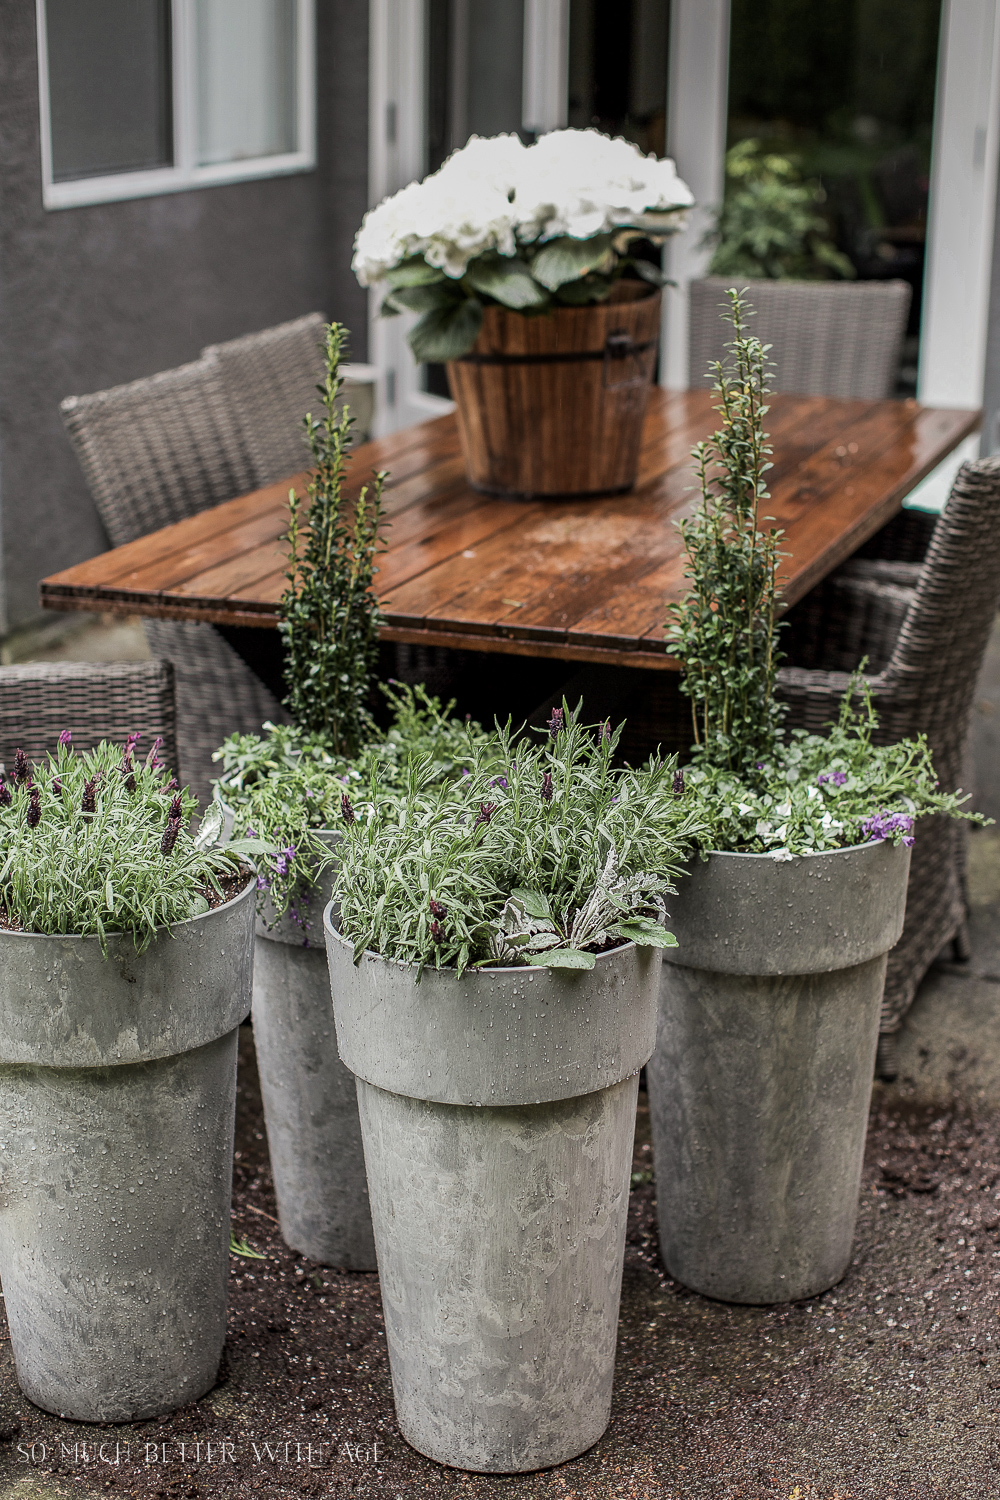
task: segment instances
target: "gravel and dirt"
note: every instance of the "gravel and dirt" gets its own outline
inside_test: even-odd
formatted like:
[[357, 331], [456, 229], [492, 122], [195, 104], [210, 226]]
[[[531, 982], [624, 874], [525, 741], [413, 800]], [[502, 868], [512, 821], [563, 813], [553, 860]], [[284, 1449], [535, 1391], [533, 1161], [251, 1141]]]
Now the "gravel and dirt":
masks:
[[330, 1495], [369, 1500], [502, 1500], [910, 1500], [1000, 1497], [1000, 834], [991, 829], [972, 836], [973, 956], [970, 965], [939, 964], [926, 979], [904, 1036], [902, 1077], [891, 1087], [876, 1084], [854, 1261], [843, 1283], [821, 1298], [768, 1310], [709, 1302], [670, 1281], [658, 1261], [648, 1119], [640, 1107], [612, 1423], [591, 1452], [553, 1472], [507, 1479], [443, 1470], [408, 1448], [395, 1427], [377, 1278], [317, 1267], [288, 1251], [278, 1234], [249, 1026], [242, 1028], [233, 1228], [264, 1260], [232, 1257], [229, 1333], [219, 1385], [198, 1403], [163, 1420], [112, 1429], [62, 1422], [33, 1408], [18, 1390], [0, 1313], [0, 1500], [52, 1500], [55, 1496], [225, 1500]]

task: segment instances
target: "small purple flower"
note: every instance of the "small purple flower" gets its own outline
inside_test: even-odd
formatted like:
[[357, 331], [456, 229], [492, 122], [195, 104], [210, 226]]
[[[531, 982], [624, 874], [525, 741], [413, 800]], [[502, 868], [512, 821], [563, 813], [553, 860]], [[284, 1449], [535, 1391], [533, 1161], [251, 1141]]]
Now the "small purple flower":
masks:
[[96, 810], [96, 778], [92, 778], [86, 781], [83, 791], [81, 802], [81, 810], [85, 816], [93, 815]]
[[51, 784], [51, 789], [54, 796], [61, 796], [62, 792], [62, 783], [60, 777], [55, 777]]
[[123, 753], [123, 763], [126, 767], [131, 768], [133, 760], [133, 753], [138, 742], [141, 737], [141, 733], [137, 732], [128, 736], [125, 742]]
[[444, 919], [447, 914], [447, 909], [445, 905], [432, 897], [429, 901], [429, 908], [433, 917], [439, 920]]
[[508, 786], [507, 778], [499, 776], [491, 779], [489, 783], [489, 787], [498, 786], [505, 790], [506, 790]]
[[553, 708], [551, 716], [547, 723], [550, 737], [554, 740], [565, 727], [564, 718], [564, 711], [560, 708]]
[[295, 857], [296, 850], [294, 846], [286, 846], [275, 856], [274, 866], [276, 873], [281, 876], [287, 875], [290, 867]]
[[479, 814], [473, 826], [475, 828], [482, 824], [489, 824], [496, 809], [496, 804], [489, 802], [481, 802]]
[[468, 768], [463, 766], [461, 769], [461, 773], [462, 777], [469, 777], [471, 773]]
[[349, 826], [356, 822], [356, 815], [347, 793], [343, 793], [341, 800], [341, 811], [344, 822]]
[[867, 818], [862, 825], [862, 834], [868, 842], [879, 842], [890, 838], [897, 834], [903, 834], [902, 843], [908, 847], [913, 846], [914, 840], [912, 835], [913, 817], [903, 813], [890, 814], [887, 810], [882, 810]]
[[827, 782], [831, 782], [838, 787], [844, 785], [848, 779], [846, 773], [842, 771], [835, 771], [827, 773], [820, 773], [817, 777], [817, 784], [823, 784]]
[[672, 782], [672, 793], [674, 797], [680, 797], [684, 795], [685, 785], [683, 769], [677, 769], [674, 774]]
[[35, 828], [41, 820], [40, 789], [29, 783], [28, 787], [29, 797], [29, 806], [26, 818], [28, 828]]
[[180, 830], [181, 824], [179, 818], [170, 818], [161, 840], [160, 851], [165, 858], [171, 854], [176, 843]]
[[0, 806], [5, 807], [10, 806], [13, 800], [10, 790], [5, 780], [0, 779]]
[[263, 875], [258, 874], [257, 878], [256, 887], [258, 891], [265, 891], [270, 889], [270, 881], [266, 879]]
[[755, 762], [755, 769], [760, 770], [764, 769], [764, 762]]
[[611, 731], [610, 720], [605, 720], [600, 723], [599, 730], [599, 736], [601, 744], [610, 744], [612, 736]]
[[61, 748], [70, 748], [72, 743], [72, 732], [68, 729], [60, 732], [58, 743]]
[[444, 939], [445, 933], [441, 923], [435, 920], [430, 924], [430, 934], [432, 941], [436, 944], [440, 944]]
[[123, 770], [127, 769], [127, 773], [125, 777], [125, 786], [130, 795], [135, 793], [137, 789], [137, 784], [134, 772], [123, 765]]
[[541, 796], [543, 801], [551, 802], [553, 798], [554, 792], [551, 773], [545, 771], [543, 778], [541, 789]]
[[18, 748], [15, 754], [14, 767], [14, 775], [17, 782], [23, 784], [29, 780], [31, 769], [30, 763], [27, 758], [22, 749]]
[[166, 793], [175, 792], [179, 790], [179, 783], [174, 776], [167, 785], [162, 789]]
[[180, 821], [183, 815], [183, 808], [181, 795], [178, 793], [172, 800], [168, 813], [168, 821]]

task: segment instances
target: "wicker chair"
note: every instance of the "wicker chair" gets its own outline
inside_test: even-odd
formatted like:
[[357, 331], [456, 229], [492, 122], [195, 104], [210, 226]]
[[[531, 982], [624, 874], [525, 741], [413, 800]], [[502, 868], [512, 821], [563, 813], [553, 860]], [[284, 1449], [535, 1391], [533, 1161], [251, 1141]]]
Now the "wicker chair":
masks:
[[[890, 396], [894, 390], [911, 298], [911, 288], [904, 281], [815, 282], [756, 279], [749, 283], [748, 298], [755, 311], [751, 332], [770, 345], [774, 368], [767, 384], [773, 391], [855, 398], [879, 399]], [[711, 363], [725, 359], [725, 347], [733, 332], [721, 316], [727, 288], [741, 281], [712, 277], [689, 283], [689, 348], [688, 381], [691, 387], [712, 386], [715, 378], [707, 372]]]
[[[203, 360], [99, 393], [64, 400], [60, 409], [96, 506], [113, 545], [120, 545], [254, 488], [257, 476], [233, 417], [217, 360]], [[285, 718], [277, 699], [215, 629], [205, 624], [147, 619], [143, 624], [152, 655], [175, 665], [180, 774], [202, 801], [210, 795], [212, 752], [230, 731], [253, 732], [264, 720]]]
[[[317, 388], [324, 379], [323, 337], [324, 315], [316, 311], [297, 320], [204, 349], [202, 357], [217, 360], [230, 409], [230, 418], [252, 463], [254, 487], [264, 487], [299, 471], [311, 463], [301, 422], [306, 412], [319, 410]], [[355, 418], [354, 441], [366, 441], [373, 418], [373, 388], [370, 381], [352, 377], [351, 371], [367, 369], [345, 364], [341, 369], [344, 381], [341, 400], [349, 402]]]
[[[950, 791], [969, 785], [967, 743], [973, 693], [1000, 596], [1000, 457], [963, 463], [940, 519], [913, 510], [901, 513], [851, 561], [789, 612], [788, 649], [797, 666], [781, 670], [778, 690], [789, 705], [788, 726], [819, 730], [834, 717], [851, 669], [867, 654], [872, 671], [869, 682], [880, 719], [877, 741], [886, 744], [919, 732], [927, 734], [942, 789]], [[912, 861], [903, 936], [890, 954], [882, 1014], [878, 1072], [884, 1077], [895, 1076], [895, 1039], [927, 967], [950, 941], [958, 958], [967, 958], [965, 876], [968, 824], [930, 817], [920, 823]]]
[[61, 731], [71, 730], [75, 750], [90, 750], [103, 739], [123, 742], [128, 734], [141, 731], [140, 752], [151, 746], [157, 735], [163, 738], [162, 757], [169, 769], [177, 770], [173, 666], [167, 661], [96, 664], [84, 663], [47, 663], [0, 667], [0, 762], [9, 768], [19, 747], [33, 761], [56, 748]]

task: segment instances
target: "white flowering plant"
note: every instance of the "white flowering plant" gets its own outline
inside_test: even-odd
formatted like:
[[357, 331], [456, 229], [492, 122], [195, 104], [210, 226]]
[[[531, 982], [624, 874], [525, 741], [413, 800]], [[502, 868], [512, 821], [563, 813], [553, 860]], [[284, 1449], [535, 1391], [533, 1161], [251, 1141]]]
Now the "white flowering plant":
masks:
[[436, 172], [389, 197], [366, 215], [356, 239], [353, 268], [362, 286], [386, 285], [383, 315], [411, 311], [420, 315], [408, 338], [418, 360], [447, 361], [468, 353], [478, 335], [485, 306], [497, 305], [528, 315], [604, 301], [626, 272], [661, 286], [659, 268], [628, 253], [638, 239], [660, 240], [681, 228], [694, 199], [670, 160], [645, 155], [632, 143], [591, 129], [551, 131], [529, 147], [513, 134], [484, 139], [474, 136]]

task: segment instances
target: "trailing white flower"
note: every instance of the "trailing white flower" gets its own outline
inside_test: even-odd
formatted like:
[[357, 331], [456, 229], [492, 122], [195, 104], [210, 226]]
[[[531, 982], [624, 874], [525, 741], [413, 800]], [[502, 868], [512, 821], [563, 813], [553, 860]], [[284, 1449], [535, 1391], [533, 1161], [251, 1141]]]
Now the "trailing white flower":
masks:
[[663, 280], [654, 264], [629, 256], [630, 245], [639, 237], [659, 240], [683, 227], [693, 196], [670, 160], [645, 155], [632, 143], [591, 130], [556, 130], [527, 148], [516, 135], [471, 139], [433, 174], [400, 190], [367, 213], [356, 238], [353, 269], [363, 287], [385, 282], [389, 292], [381, 311], [388, 314], [408, 310], [422, 314], [409, 339], [418, 359], [444, 360], [459, 357], [476, 341], [484, 306], [496, 303], [513, 310], [537, 312], [559, 305], [578, 306], [605, 300], [626, 270], [658, 286]]

